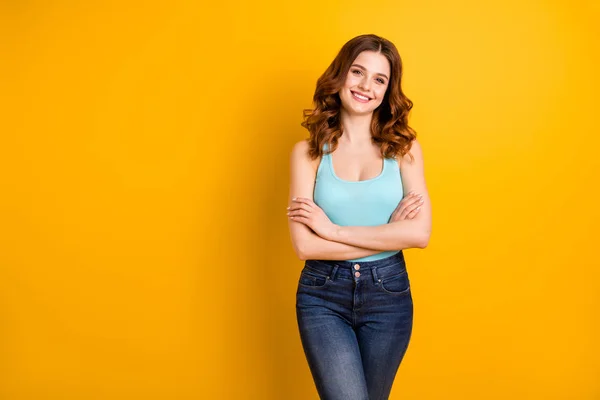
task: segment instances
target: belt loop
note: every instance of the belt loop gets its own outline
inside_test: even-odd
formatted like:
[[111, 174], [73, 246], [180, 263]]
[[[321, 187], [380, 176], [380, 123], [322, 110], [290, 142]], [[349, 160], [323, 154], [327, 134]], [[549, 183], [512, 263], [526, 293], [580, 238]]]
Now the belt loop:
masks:
[[330, 278], [333, 282], [336, 278], [337, 272], [339, 267], [337, 266], [339, 265], [335, 264], [330, 274]]
[[377, 273], [377, 267], [372, 267], [371, 269], [373, 280], [374, 283], [377, 284], [379, 279]]

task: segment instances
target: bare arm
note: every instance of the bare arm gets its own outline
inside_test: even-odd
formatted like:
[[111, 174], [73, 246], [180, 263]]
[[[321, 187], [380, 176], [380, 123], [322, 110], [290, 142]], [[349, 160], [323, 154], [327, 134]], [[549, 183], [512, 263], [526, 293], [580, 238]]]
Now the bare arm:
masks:
[[[310, 228], [303, 223], [288, 219], [288, 225], [292, 242], [295, 252], [299, 259], [304, 260], [310, 259], [333, 260], [339, 260], [359, 258], [374, 254], [380, 253], [382, 251], [364, 248], [357, 246], [329, 240], [323, 238], [314, 233]], [[308, 144], [305, 140], [295, 144], [291, 153], [290, 168], [291, 172], [290, 189], [288, 201], [288, 205], [291, 205], [291, 199], [295, 197], [304, 197], [312, 200], [313, 196], [316, 167], [315, 162], [311, 160], [308, 154]]]
[[414, 191], [424, 196], [420, 211], [414, 219], [397, 221], [382, 225], [374, 226], [338, 226], [328, 239], [338, 242], [382, 251], [395, 250], [400, 250], [408, 248], [425, 248], [428, 244], [431, 232], [432, 219], [431, 214], [431, 205], [424, 177], [424, 164], [420, 144], [415, 140], [410, 151], [414, 157], [412, 163], [408, 154], [404, 156], [400, 163], [400, 167], [404, 192]]

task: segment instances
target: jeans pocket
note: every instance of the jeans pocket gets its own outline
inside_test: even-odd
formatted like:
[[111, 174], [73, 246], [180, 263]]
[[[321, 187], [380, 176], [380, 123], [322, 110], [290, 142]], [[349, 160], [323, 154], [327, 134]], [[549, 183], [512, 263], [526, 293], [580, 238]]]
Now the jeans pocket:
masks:
[[301, 272], [298, 284], [303, 287], [319, 288], [323, 287], [330, 281], [330, 277], [323, 273], [310, 268], [305, 266]]
[[385, 292], [389, 294], [398, 295], [404, 295], [410, 293], [410, 281], [407, 272], [403, 270], [403, 272], [386, 277], [379, 280], [379, 285], [381, 289]]

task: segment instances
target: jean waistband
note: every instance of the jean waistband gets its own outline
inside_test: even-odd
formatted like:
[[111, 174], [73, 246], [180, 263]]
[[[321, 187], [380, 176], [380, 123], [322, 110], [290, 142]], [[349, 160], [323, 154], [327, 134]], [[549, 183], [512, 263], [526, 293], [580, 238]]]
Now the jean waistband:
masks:
[[375, 282], [380, 281], [385, 278], [406, 272], [406, 266], [403, 253], [401, 251], [388, 257], [377, 260], [360, 262], [340, 260], [305, 260], [305, 268], [307, 267], [313, 271], [333, 280], [338, 278], [345, 279], [352, 279], [356, 281], [365, 279], [369, 280], [371, 279]]
[[308, 265], [315, 264], [328, 265], [332, 267], [336, 266], [339, 268], [353, 270], [355, 265], [359, 265], [361, 270], [383, 267], [401, 264], [405, 264], [404, 252], [400, 251], [399, 252], [383, 259], [368, 261], [356, 261], [334, 260], [306, 260], [304, 264]]

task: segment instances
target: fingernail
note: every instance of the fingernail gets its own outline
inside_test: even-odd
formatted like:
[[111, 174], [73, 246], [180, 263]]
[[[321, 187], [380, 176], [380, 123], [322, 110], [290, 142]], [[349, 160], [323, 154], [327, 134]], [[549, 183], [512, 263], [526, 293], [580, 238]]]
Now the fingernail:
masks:
[[285, 209], [289, 210], [291, 208], [289, 206]]

